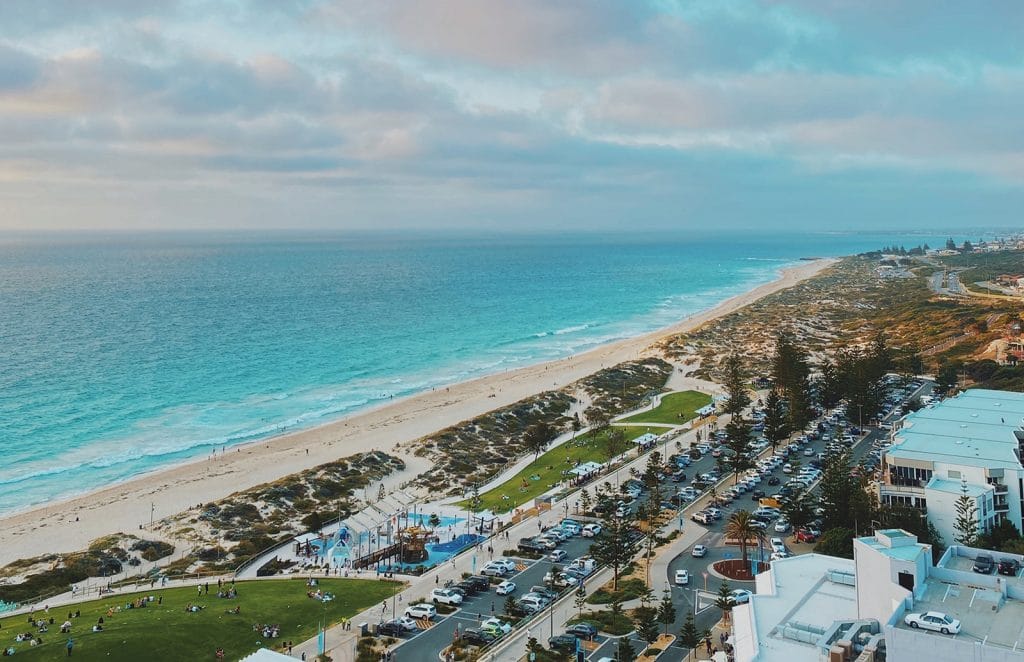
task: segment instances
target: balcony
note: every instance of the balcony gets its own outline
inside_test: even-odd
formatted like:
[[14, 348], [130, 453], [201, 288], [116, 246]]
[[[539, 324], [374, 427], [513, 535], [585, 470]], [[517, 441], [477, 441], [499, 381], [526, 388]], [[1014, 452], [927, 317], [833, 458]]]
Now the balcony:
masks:
[[923, 488], [927, 481], [919, 479], [908, 478], [895, 475], [888, 475], [886, 478], [886, 486], [903, 487]]
[[1009, 504], [1006, 502], [996, 502], [994, 505], [995, 512], [1000, 513], [1004, 513], [1008, 512], [1009, 508]]
[[1008, 486], [1005, 484], [1001, 484], [995, 483], [993, 484], [994, 490], [994, 494], [998, 495], [1002, 494], [1004, 495], [1008, 493]]
[[920, 481], [903, 481], [907, 483], [913, 482], [913, 485], [907, 484], [881, 483], [879, 486], [880, 494], [905, 494], [923, 497], [924, 491]]

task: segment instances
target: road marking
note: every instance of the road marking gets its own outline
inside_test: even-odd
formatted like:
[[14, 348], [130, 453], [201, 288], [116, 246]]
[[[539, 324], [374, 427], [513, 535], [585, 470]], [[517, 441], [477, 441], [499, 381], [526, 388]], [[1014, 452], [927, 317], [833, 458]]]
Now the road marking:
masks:
[[432, 620], [423, 618], [421, 619], [415, 619], [417, 626], [422, 630], [426, 630], [436, 625]]

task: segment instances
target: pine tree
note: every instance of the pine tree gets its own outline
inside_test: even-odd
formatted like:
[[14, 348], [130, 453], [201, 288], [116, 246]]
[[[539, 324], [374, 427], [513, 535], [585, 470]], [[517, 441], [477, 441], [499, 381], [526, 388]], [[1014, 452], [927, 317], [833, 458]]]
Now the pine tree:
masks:
[[692, 611], [688, 611], [686, 617], [685, 621], [680, 632], [680, 644], [689, 650], [688, 659], [700, 644], [703, 638], [697, 629]]
[[635, 552], [635, 543], [630, 539], [629, 521], [625, 518], [611, 517], [603, 520], [603, 534], [597, 538], [591, 549], [592, 556], [600, 563], [611, 567], [613, 571], [613, 591], [617, 591], [620, 570], [630, 562]]
[[822, 528], [826, 530], [838, 527], [852, 527], [853, 523], [849, 521], [851, 496], [854, 488], [854, 482], [850, 472], [850, 455], [847, 450], [831, 458], [826, 462], [825, 469], [820, 482], [820, 505], [823, 510], [823, 524]]
[[616, 648], [615, 658], [617, 662], [635, 662], [637, 654], [631, 643], [629, 637], [621, 637]]
[[781, 510], [794, 529], [798, 529], [805, 526], [814, 519], [815, 498], [804, 489], [799, 489], [791, 494], [783, 501]]
[[534, 452], [536, 458], [547, 446], [556, 435], [556, 432], [552, 426], [544, 421], [533, 425], [528, 428], [524, 436], [524, 444], [528, 451]]
[[835, 363], [825, 360], [820, 367], [820, 376], [817, 383], [818, 401], [822, 408], [830, 410], [836, 407], [842, 398], [843, 394], [843, 389], [840, 375]]
[[787, 438], [791, 431], [788, 424], [784, 403], [777, 390], [773, 389], [769, 393], [765, 401], [764, 435], [772, 445], [773, 452], [777, 447], [778, 443]]
[[725, 413], [734, 416], [741, 413], [750, 405], [751, 401], [747, 386], [746, 375], [740, 357], [736, 354], [730, 354], [725, 361], [723, 382], [728, 398], [723, 408]]
[[961, 481], [961, 495], [955, 502], [956, 517], [954, 523], [955, 534], [954, 539], [956, 543], [966, 546], [976, 546], [978, 539], [978, 527], [977, 508], [975, 500], [969, 496], [966, 481]]
[[670, 591], [667, 587], [663, 592], [662, 598], [659, 604], [657, 618], [658, 622], [665, 626], [665, 634], [668, 634], [670, 626], [675, 620], [677, 612], [672, 600]]
[[642, 606], [634, 609], [634, 623], [637, 635], [648, 644], [652, 644], [659, 636], [658, 618], [657, 610], [648, 606]]

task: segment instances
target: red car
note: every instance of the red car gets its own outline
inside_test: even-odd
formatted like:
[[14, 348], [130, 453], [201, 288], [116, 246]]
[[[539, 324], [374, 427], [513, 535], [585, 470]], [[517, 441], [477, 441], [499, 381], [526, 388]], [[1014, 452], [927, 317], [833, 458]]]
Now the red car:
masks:
[[796, 542], [812, 543], [816, 542], [816, 536], [809, 532], [805, 530], [801, 529], [796, 532], [795, 536]]

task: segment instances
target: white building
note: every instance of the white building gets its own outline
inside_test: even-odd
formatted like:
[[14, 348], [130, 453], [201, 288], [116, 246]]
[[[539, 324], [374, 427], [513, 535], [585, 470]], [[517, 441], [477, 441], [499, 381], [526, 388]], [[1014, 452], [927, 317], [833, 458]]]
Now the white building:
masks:
[[[916, 537], [903, 530], [880, 530], [873, 536], [854, 539], [854, 561], [814, 554], [796, 556], [771, 563], [773, 568], [757, 577], [757, 591], [748, 604], [733, 608], [731, 640], [737, 662], [916, 662], [1024, 662], [1024, 578], [978, 574], [971, 571], [975, 556], [984, 550], [951, 546], [937, 564], [933, 564], [931, 546], [918, 543]], [[962, 622], [958, 635], [945, 635], [908, 627], [904, 620], [908, 613], [939, 611]], [[1023, 556], [996, 553], [996, 559], [1012, 558], [1022, 562]]]
[[907, 415], [893, 428], [891, 448], [886, 451], [883, 461], [883, 480], [878, 486], [879, 501], [884, 504], [897, 503], [922, 509], [948, 545], [955, 540], [956, 502], [965, 490], [976, 506], [979, 531], [986, 531], [1004, 517], [1021, 531], [1024, 490], [1024, 467], [1020, 461], [1024, 436], [1024, 394], [980, 389], [966, 392]]

